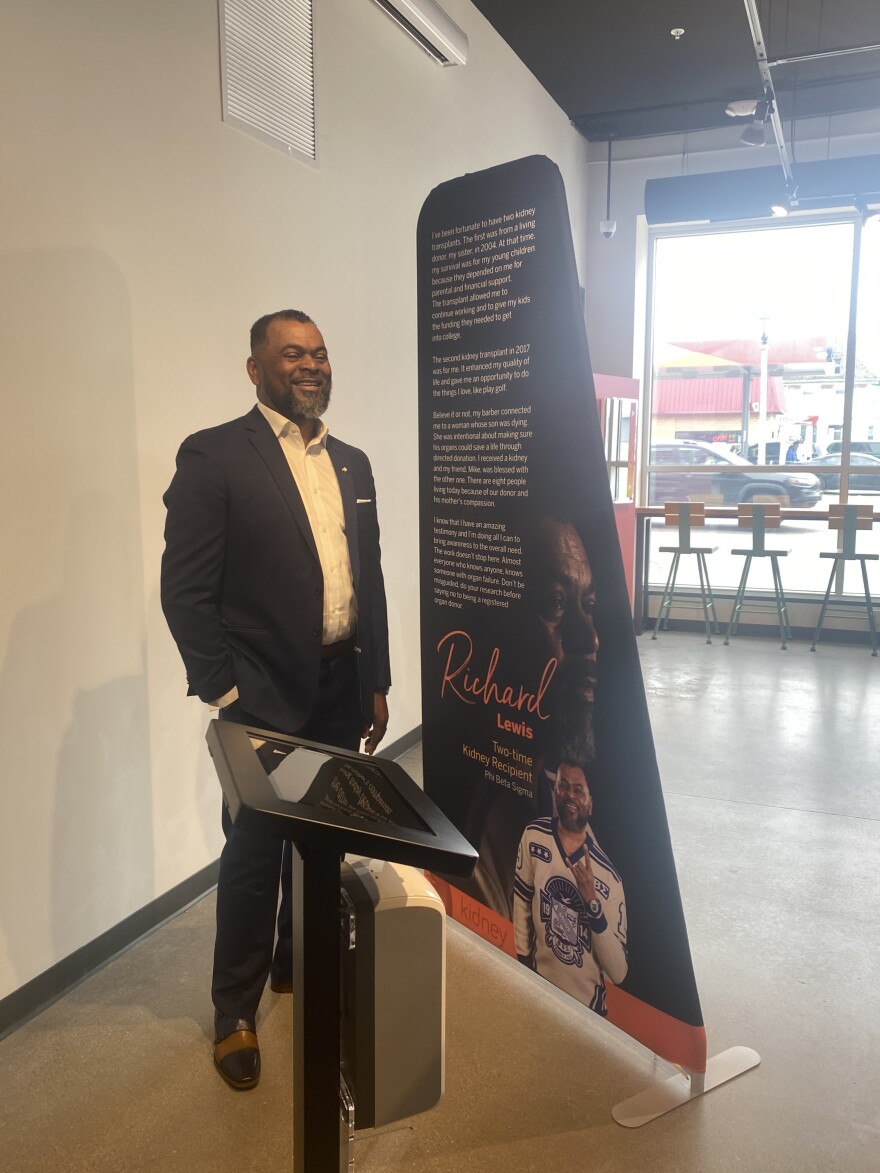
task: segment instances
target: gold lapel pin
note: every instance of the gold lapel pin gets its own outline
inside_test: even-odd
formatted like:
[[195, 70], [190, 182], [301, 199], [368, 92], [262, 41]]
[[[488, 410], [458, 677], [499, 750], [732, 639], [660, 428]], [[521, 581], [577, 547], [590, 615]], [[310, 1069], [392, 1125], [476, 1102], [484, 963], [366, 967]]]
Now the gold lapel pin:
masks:
[[348, 472], [348, 470], [347, 466], [342, 466], [341, 471], [344, 473]]

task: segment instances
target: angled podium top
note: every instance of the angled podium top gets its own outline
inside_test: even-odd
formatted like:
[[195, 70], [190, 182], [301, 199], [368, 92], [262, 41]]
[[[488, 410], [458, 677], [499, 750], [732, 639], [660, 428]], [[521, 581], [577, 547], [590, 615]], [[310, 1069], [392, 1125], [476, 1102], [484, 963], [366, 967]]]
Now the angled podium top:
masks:
[[233, 823], [255, 833], [292, 840], [301, 850], [355, 854], [463, 876], [472, 874], [479, 854], [397, 763], [229, 721], [212, 720], [205, 736]]

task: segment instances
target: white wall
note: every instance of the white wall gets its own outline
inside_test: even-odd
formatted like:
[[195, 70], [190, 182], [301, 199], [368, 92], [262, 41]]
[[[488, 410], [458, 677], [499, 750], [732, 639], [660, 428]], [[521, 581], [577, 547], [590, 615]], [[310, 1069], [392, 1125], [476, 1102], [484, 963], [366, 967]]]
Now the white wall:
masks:
[[4, 396], [0, 499], [3, 569], [0, 578], [0, 788], [0, 998], [216, 858], [219, 851], [219, 789], [204, 746], [205, 711], [185, 694], [184, 672], [159, 610], [158, 579], [164, 512], [161, 502], [179, 442], [188, 432], [245, 412], [253, 401], [244, 366], [249, 324], [266, 310], [292, 305], [309, 310], [325, 332], [334, 365], [335, 402], [327, 421], [335, 432], [367, 449], [375, 465], [390, 606], [394, 684], [389, 741], [420, 723], [417, 593], [415, 228], [420, 206], [433, 186], [457, 175], [537, 152], [557, 161], [567, 182], [576, 242], [584, 243], [586, 143], [467, 0], [443, 0], [471, 40], [468, 67], [444, 71], [427, 58], [370, 0], [317, 0], [320, 167], [313, 171], [221, 123], [215, 0], [41, 0], [6, 0], [0, 20], [0, 158], [0, 291]]

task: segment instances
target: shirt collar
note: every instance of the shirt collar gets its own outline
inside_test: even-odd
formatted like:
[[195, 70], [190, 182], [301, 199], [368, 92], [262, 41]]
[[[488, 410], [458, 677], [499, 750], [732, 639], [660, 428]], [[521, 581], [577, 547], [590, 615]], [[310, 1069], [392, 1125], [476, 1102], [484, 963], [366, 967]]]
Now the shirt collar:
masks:
[[322, 422], [319, 423], [319, 430], [316, 436], [311, 440], [307, 446], [303, 444], [302, 436], [298, 426], [276, 411], [258, 400], [256, 405], [269, 424], [277, 438], [284, 436], [290, 436], [306, 448], [310, 448], [315, 445], [326, 446], [326, 438], [329, 433], [327, 425]]

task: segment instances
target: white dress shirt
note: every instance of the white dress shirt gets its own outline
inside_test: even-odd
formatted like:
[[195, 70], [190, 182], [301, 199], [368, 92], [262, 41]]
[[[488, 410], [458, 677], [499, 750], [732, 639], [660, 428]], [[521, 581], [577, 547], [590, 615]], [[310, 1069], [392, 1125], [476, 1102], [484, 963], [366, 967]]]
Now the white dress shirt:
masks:
[[[324, 607], [322, 644], [328, 645], [347, 639], [355, 633], [357, 619], [357, 611], [341, 494], [335, 470], [326, 449], [327, 425], [321, 424], [317, 435], [306, 445], [298, 426], [258, 400], [257, 405], [278, 439], [304, 504], [317, 548], [324, 581]], [[238, 698], [237, 687], [212, 703], [211, 708], [224, 707]]]

